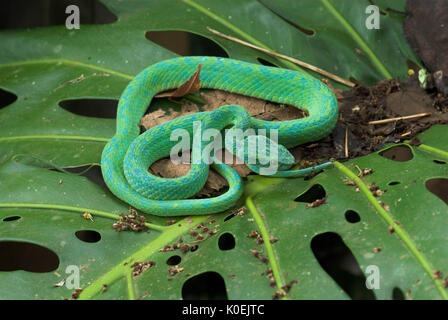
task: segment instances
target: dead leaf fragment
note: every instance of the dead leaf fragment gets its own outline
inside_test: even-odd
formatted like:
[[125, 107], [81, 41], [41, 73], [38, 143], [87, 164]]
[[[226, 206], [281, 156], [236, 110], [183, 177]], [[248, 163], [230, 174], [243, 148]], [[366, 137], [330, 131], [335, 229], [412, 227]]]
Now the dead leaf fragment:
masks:
[[191, 76], [189, 80], [184, 83], [176, 89], [165, 92], [160, 93], [155, 96], [156, 98], [177, 97], [182, 97], [190, 93], [193, 93], [199, 91], [200, 87], [200, 78], [201, 64], [199, 64], [198, 67], [197, 71]]

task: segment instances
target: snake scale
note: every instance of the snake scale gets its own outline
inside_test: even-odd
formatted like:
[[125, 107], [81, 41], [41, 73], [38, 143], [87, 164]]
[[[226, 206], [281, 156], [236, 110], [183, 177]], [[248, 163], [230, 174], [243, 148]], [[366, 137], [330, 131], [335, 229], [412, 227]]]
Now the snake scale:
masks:
[[[104, 180], [112, 193], [135, 208], [153, 215], [170, 216], [208, 214], [223, 211], [234, 206], [241, 196], [243, 191], [242, 178], [229, 166], [221, 162], [212, 163], [212, 168], [225, 178], [229, 185], [228, 191], [217, 197], [202, 199], [188, 199], [201, 189], [205, 183], [209, 172], [209, 165], [204, 163], [192, 164], [189, 172], [180, 178], [168, 179], [155, 176], [148, 172], [148, 168], [156, 161], [169, 155], [171, 150], [178, 141], [170, 141], [170, 134], [176, 129], [183, 129], [190, 133], [194, 160], [194, 150], [202, 150], [194, 137], [193, 122], [199, 123], [206, 128], [214, 128], [218, 130], [233, 126], [243, 129], [277, 129], [280, 149], [279, 156], [286, 157], [286, 164], [272, 176], [291, 177], [303, 176], [314, 170], [318, 170], [330, 166], [331, 162], [300, 170], [287, 170], [293, 164], [283, 150], [305, 143], [318, 140], [328, 135], [336, 124], [338, 113], [337, 101], [333, 93], [326, 85], [309, 75], [296, 71], [253, 64], [226, 58], [196, 56], [170, 59], [152, 65], [140, 72], [126, 87], [119, 100], [115, 135], [106, 145], [102, 154], [101, 164]], [[181, 117], [159, 125], [140, 134], [139, 123], [154, 96], [161, 91], [177, 88], [188, 80], [197, 69], [200, 63], [202, 67], [200, 78], [201, 88], [213, 88], [279, 103], [292, 105], [307, 111], [308, 116], [295, 120], [272, 122], [252, 118], [243, 107], [234, 105], [223, 106], [213, 111], [201, 112]], [[249, 166], [252, 170], [257, 171], [254, 166]]]

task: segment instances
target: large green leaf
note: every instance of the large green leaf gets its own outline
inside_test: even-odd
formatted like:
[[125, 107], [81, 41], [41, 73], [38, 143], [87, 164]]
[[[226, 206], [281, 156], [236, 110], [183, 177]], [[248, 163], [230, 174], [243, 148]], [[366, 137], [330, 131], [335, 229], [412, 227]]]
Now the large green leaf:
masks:
[[[117, 99], [130, 79], [144, 68], [158, 61], [177, 55], [145, 39], [145, 32], [153, 30], [185, 30], [213, 39], [227, 51], [230, 57], [256, 63], [259, 57], [284, 67], [300, 69], [296, 66], [213, 35], [207, 30], [207, 26], [261, 46], [298, 58], [346, 78], [351, 76], [368, 83], [391, 75], [403, 77], [407, 72], [406, 60], [410, 58], [415, 60], [404, 40], [401, 29], [401, 19], [391, 15], [381, 16], [381, 30], [366, 30], [364, 23], [366, 16], [365, 11], [368, 1], [266, 1], [265, 5], [255, 0], [246, 0], [236, 3], [228, 1], [165, 0], [148, 2], [140, 1], [109, 1], [105, 3], [119, 18], [116, 22], [103, 25], [82, 25], [80, 30], [69, 30], [62, 26], [47, 27], [28, 30], [9, 30], [0, 32], [0, 40], [2, 51], [0, 58], [0, 87], [17, 94], [18, 98], [13, 104], [0, 110], [0, 162], [16, 153], [31, 152], [61, 166], [73, 166], [98, 162], [104, 143], [114, 134], [114, 120], [89, 118], [70, 113], [59, 106], [59, 101], [83, 98], [104, 98]], [[306, 35], [286, 20], [316, 31], [313, 36]], [[364, 51], [364, 55], [357, 54], [355, 48]]]
[[[439, 128], [437, 134], [422, 136], [424, 143], [437, 149], [414, 147], [414, 159], [405, 163], [397, 163], [374, 154], [327, 171], [310, 180], [297, 179], [285, 180], [249, 176], [241, 206], [250, 208], [245, 214], [228, 219], [230, 212], [204, 217], [180, 220], [169, 226], [165, 224], [172, 218], [151, 217], [150, 233], [117, 232], [111, 227], [118, 214], [126, 214], [129, 208], [105, 189], [83, 177], [36, 167], [32, 164], [50, 162], [59, 167], [69, 167], [99, 163], [103, 145], [114, 134], [114, 119], [99, 119], [72, 114], [57, 105], [61, 100], [87, 98], [117, 99], [130, 79], [148, 65], [176, 55], [145, 39], [144, 32], [152, 30], [185, 30], [211, 38], [222, 46], [230, 57], [253, 62], [261, 57], [283, 67], [299, 69], [293, 65], [212, 35], [206, 30], [206, 26], [314, 64], [344, 77], [352, 76], [367, 83], [387, 77], [383, 67], [393, 76], [405, 76], [407, 58], [414, 59], [402, 37], [399, 16], [382, 16], [382, 30], [363, 31], [365, 8], [370, 2], [324, 1], [306, 2], [283, 2], [296, 10], [285, 10], [285, 4], [272, 1], [163, 1], [111, 1], [105, 3], [118, 17], [118, 21], [104, 25], [82, 25], [80, 30], [68, 30], [61, 26], [24, 30], [0, 31], [0, 87], [19, 96], [16, 102], [0, 110], [0, 240], [1, 248], [19, 256], [24, 251], [14, 250], [13, 243], [37, 244], [54, 252], [59, 261], [54, 270], [38, 273], [21, 270], [1, 272], [0, 298], [69, 298], [74, 290], [53, 285], [67, 277], [66, 266], [75, 265], [81, 268], [81, 298], [110, 299], [142, 298], [149, 299], [182, 297], [182, 289], [189, 279], [206, 272], [213, 272], [215, 279], [223, 279], [226, 289], [219, 298], [268, 299], [284, 285], [296, 279], [286, 298], [349, 298], [324, 270], [314, 256], [309, 244], [318, 235], [339, 234], [358, 262], [361, 271], [356, 275], [361, 282], [367, 266], [377, 265], [381, 273], [381, 288], [373, 292], [377, 298], [390, 299], [395, 286], [411, 298], [447, 298], [440, 279], [435, 279], [431, 272], [444, 269], [446, 204], [424, 188], [425, 179], [446, 176], [446, 166], [433, 162], [432, 151], [442, 160], [447, 158], [439, 149], [447, 151], [440, 138], [446, 131]], [[373, 199], [345, 184], [346, 167], [356, 173], [355, 165], [374, 168], [375, 174], [362, 179], [369, 184], [373, 179], [380, 188], [389, 190], [380, 198], [389, 206], [390, 214], [380, 210]], [[197, 237], [189, 233], [201, 222], [216, 232], [197, 244], [197, 250], [184, 253], [177, 251], [160, 252], [160, 248], [180, 242], [193, 245]], [[293, 200], [317, 183], [326, 190], [328, 204], [307, 209], [305, 204]], [[79, 230], [92, 230], [101, 234], [101, 240], [93, 243], [83, 242], [74, 235]], [[180, 255], [183, 271], [173, 276], [169, 275], [167, 260], [173, 255]], [[151, 260], [157, 264], [133, 278], [131, 264]], [[343, 214], [349, 209], [357, 212], [361, 220], [357, 223], [346, 222]], [[308, 36], [284, 19], [316, 32], [314, 36]], [[404, 229], [389, 234], [388, 228], [396, 219]], [[256, 229], [266, 241], [260, 244], [248, 235]], [[268, 262], [263, 264], [250, 250], [257, 250]], [[276, 283], [271, 287], [266, 272], [269, 268]], [[93, 215], [93, 221], [80, 217], [85, 210]], [[354, 48], [366, 51], [364, 44], [370, 48], [369, 54], [359, 55]], [[11, 157], [18, 154], [31, 154], [42, 161], [22, 156]], [[373, 296], [364, 289], [356, 298]], [[387, 187], [392, 177], [402, 184]], [[274, 244], [267, 241], [271, 236], [279, 239]], [[402, 5], [393, 8], [401, 11]]]
[[[446, 271], [447, 238], [445, 227], [448, 222], [446, 203], [425, 188], [425, 182], [431, 179], [447, 176], [448, 167], [440, 161], [448, 161], [446, 144], [443, 150], [435, 148], [428, 152], [426, 144], [419, 147], [411, 147], [412, 159], [404, 162], [390, 160], [377, 153], [341, 164], [309, 180], [297, 179], [272, 179], [253, 176], [245, 197], [246, 214], [228, 219], [230, 212], [206, 217], [185, 218], [169, 226], [164, 225], [165, 219], [153, 217], [150, 233], [116, 232], [111, 228], [115, 215], [127, 213], [127, 206], [86, 178], [29, 166], [13, 161], [6, 162], [0, 168], [0, 193], [1, 240], [34, 243], [53, 251], [59, 258], [59, 264], [52, 272], [36, 273], [20, 270], [0, 273], [2, 283], [1, 298], [69, 298], [73, 291], [64, 287], [54, 287], [66, 274], [67, 265], [75, 265], [81, 268], [80, 285], [83, 289], [80, 298], [110, 299], [115, 298], [177, 299], [182, 297], [182, 289], [188, 279], [207, 272], [215, 272], [222, 277], [226, 290], [223, 295], [231, 299], [269, 299], [279, 288], [293, 280], [297, 280], [286, 297], [293, 299], [344, 299], [349, 297], [324, 270], [313, 253], [311, 245], [321, 234], [337, 233], [355, 257], [361, 272], [366, 272], [368, 266], [378, 266], [380, 273], [380, 288], [372, 292], [377, 299], [390, 299], [396, 287], [412, 299], [438, 299], [447, 297], [446, 290], [435, 276], [437, 270]], [[316, 185], [321, 185], [327, 196], [327, 203], [315, 208], [307, 208], [306, 204], [295, 200]], [[81, 242], [74, 234], [82, 229], [100, 232], [101, 240], [94, 243]], [[135, 277], [131, 276], [133, 262], [155, 261], [155, 266]], [[174, 244], [198, 245], [197, 250], [181, 253], [180, 249], [164, 252], [159, 250]], [[181, 259], [176, 263], [184, 270], [176, 275], [169, 275], [168, 259], [177, 255]], [[374, 183], [386, 193], [376, 199], [363, 187]], [[356, 166], [373, 169], [375, 173], [358, 179]], [[351, 209], [359, 215], [359, 221], [347, 220], [345, 213]], [[272, 270], [276, 285], [272, 288], [265, 274], [268, 269]], [[202, 222], [210, 230], [216, 230], [215, 234], [207, 236], [207, 231], [195, 227]], [[265, 241], [257, 244], [257, 239], [248, 236], [254, 231], [258, 231]], [[197, 243], [189, 231], [195, 231], [206, 239]], [[256, 250], [267, 259], [266, 264], [254, 256], [252, 250]], [[80, 214], [85, 211], [93, 213], [93, 221], [84, 219]], [[361, 191], [347, 184], [347, 178], [356, 181]], [[446, 126], [433, 129], [446, 136]], [[388, 206], [387, 212], [379, 205], [379, 199]], [[21, 218], [13, 221], [4, 220], [12, 215]], [[438, 138], [427, 138], [429, 147]], [[360, 298], [348, 288], [353, 298]], [[270, 238], [278, 238], [276, 242], [270, 243]], [[392, 234], [388, 226], [396, 227]], [[101, 291], [106, 283], [107, 291]]]

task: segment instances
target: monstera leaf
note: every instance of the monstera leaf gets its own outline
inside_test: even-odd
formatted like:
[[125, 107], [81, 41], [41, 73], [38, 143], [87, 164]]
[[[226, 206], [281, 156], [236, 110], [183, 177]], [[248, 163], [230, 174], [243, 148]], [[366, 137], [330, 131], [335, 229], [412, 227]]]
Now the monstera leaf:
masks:
[[[230, 57], [252, 62], [266, 60], [276, 65], [299, 70], [297, 66], [220, 38], [208, 32], [207, 26], [266, 48], [301, 59], [346, 78], [351, 76], [367, 83], [392, 76], [405, 76], [407, 59], [416, 61], [401, 35], [401, 15], [388, 12], [385, 0], [379, 30], [365, 29], [365, 9], [370, 1], [309, 1], [301, 8], [301, 2], [164, 0], [160, 1], [108, 1], [104, 3], [118, 18], [116, 22], [102, 25], [82, 25], [80, 30], [68, 30], [63, 26], [0, 31], [0, 87], [18, 98], [0, 110], [0, 249], [2, 258], [0, 262], [0, 297], [6, 299], [171, 299], [188, 298], [271, 299], [300, 299], [395, 298], [438, 299], [447, 297], [443, 281], [446, 240], [446, 195], [437, 190], [437, 186], [446, 186], [446, 146], [442, 143], [446, 128], [435, 127], [420, 137], [424, 144], [418, 147], [403, 145], [341, 164], [310, 179], [277, 179], [249, 176], [241, 202], [236, 208], [220, 214], [183, 218], [146, 216], [146, 224], [137, 223], [142, 231], [115, 231], [123, 223], [119, 215], [129, 215], [129, 206], [113, 196], [101, 181], [91, 181], [100, 168], [95, 166], [82, 176], [60, 169], [99, 164], [102, 148], [115, 131], [115, 120], [82, 115], [85, 99], [117, 100], [128, 82], [142, 69], [158, 61], [174, 57], [174, 53], [145, 39], [145, 32], [156, 30], [183, 30], [207, 37], [221, 45]], [[358, 178], [358, 168], [373, 168], [373, 173]], [[67, 112], [63, 105], [74, 101], [79, 110]], [[396, 148], [407, 151], [408, 156], [393, 156]], [[365, 280], [372, 284], [372, 290], [366, 289]], [[392, 9], [404, 10], [402, 4]]]
[[[207, 26], [250, 42], [303, 60], [346, 78], [352, 76], [368, 83], [391, 76], [405, 76], [407, 71], [406, 60], [414, 59], [402, 35], [400, 19], [389, 14], [381, 17], [383, 29], [369, 31], [365, 26], [367, 1], [311, 1], [302, 2], [285, 1], [281, 8], [272, 7], [276, 1], [268, 2], [264, 5], [254, 0], [241, 1], [236, 5], [227, 1], [211, 1], [171, 0], [146, 2], [138, 1], [110, 1], [104, 4], [119, 17], [116, 22], [103, 25], [82, 25], [80, 29], [68, 30], [63, 25], [29, 30], [3, 30], [0, 35], [3, 52], [0, 58], [0, 87], [18, 96], [17, 100], [0, 111], [0, 161], [4, 161], [16, 153], [32, 153], [61, 166], [75, 166], [98, 162], [105, 143], [114, 133], [115, 120], [82, 116], [83, 105], [75, 105], [76, 114], [62, 108], [65, 102], [78, 101], [82, 99], [104, 99], [89, 105], [90, 114], [99, 113], [100, 102], [109, 99], [117, 100], [128, 82], [142, 69], [158, 61], [174, 57], [175, 54], [144, 38], [144, 33], [153, 30], [184, 30], [210, 38], [223, 47], [230, 57], [256, 63], [259, 57], [283, 67], [301, 69], [296, 66], [211, 34], [206, 28]], [[282, 8], [299, 6], [295, 12], [301, 16], [288, 17]], [[303, 20], [302, 27], [315, 30], [313, 35], [306, 34], [293, 24]]]
[[[127, 214], [127, 206], [114, 198], [108, 191], [83, 177], [26, 165], [16, 161], [7, 161], [0, 167], [2, 255], [18, 263], [12, 266], [3, 260], [1, 296], [5, 298], [69, 298], [75, 290], [69, 286], [72, 266], [78, 267], [81, 291], [79, 298], [112, 299], [174, 299], [194, 297], [242, 299], [268, 299], [272, 297], [296, 299], [396, 298], [429, 299], [447, 298], [447, 293], [441, 278], [445, 270], [447, 209], [447, 173], [448, 150], [436, 147], [439, 136], [446, 136], [446, 126], [438, 126], [422, 135], [425, 144], [415, 148], [406, 144], [392, 145], [377, 153], [341, 164], [310, 179], [271, 179], [252, 176], [240, 210], [215, 215], [171, 220], [168, 225], [163, 219], [149, 217], [149, 232], [114, 231], [112, 225], [120, 214]], [[365, 290], [364, 283], [373, 271], [378, 272], [375, 290]], [[44, 261], [32, 262], [33, 252], [39, 252]], [[368, 168], [369, 175], [358, 177], [358, 168]], [[83, 212], [91, 212], [92, 220], [81, 216]], [[318, 206], [311, 205], [320, 199], [326, 199]]]

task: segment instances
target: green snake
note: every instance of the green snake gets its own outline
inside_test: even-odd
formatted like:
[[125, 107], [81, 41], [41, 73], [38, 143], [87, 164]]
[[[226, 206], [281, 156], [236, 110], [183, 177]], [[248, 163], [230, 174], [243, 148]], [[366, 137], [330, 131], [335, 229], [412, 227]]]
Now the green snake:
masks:
[[[269, 175], [277, 177], [298, 177], [331, 166], [331, 162], [300, 170], [288, 170], [293, 164], [293, 158], [286, 149], [323, 138], [333, 130], [338, 116], [337, 100], [331, 90], [320, 81], [307, 74], [290, 70], [253, 64], [231, 59], [199, 56], [176, 58], [153, 64], [138, 74], [126, 87], [119, 100], [115, 135], [106, 145], [102, 154], [101, 164], [104, 180], [113, 194], [135, 208], [146, 213], [162, 216], [197, 215], [221, 212], [234, 206], [243, 194], [242, 179], [234, 169], [219, 161], [212, 161], [211, 167], [227, 180], [230, 189], [223, 194], [213, 198], [197, 199], [189, 199], [205, 185], [209, 172], [209, 162], [198, 160], [206, 145], [201, 139], [200, 132], [194, 128], [196, 124], [203, 129], [214, 129], [220, 133], [227, 129], [253, 130], [257, 132], [263, 129], [277, 133], [277, 142], [260, 134], [254, 136], [257, 144], [266, 143], [268, 158], [271, 154], [276, 154], [279, 171]], [[308, 115], [300, 119], [285, 121], [265, 121], [251, 117], [244, 107], [233, 105], [223, 106], [213, 111], [201, 112], [181, 117], [159, 125], [140, 134], [139, 123], [154, 96], [161, 91], [177, 88], [187, 81], [198, 68], [201, 63], [200, 84], [201, 88], [213, 88], [283, 104], [293, 105], [306, 111]], [[192, 153], [192, 162], [190, 171], [182, 177], [170, 179], [158, 177], [148, 172], [148, 168], [156, 161], [170, 155], [178, 141], [172, 141], [171, 134], [175, 129], [180, 129], [189, 134]], [[249, 146], [248, 137], [229, 139], [225, 136], [225, 146], [232, 139], [231, 152], [248, 163], [248, 158], [252, 156], [256, 163], [250, 162], [249, 168], [258, 173], [264, 169], [261, 157], [254, 156], [254, 149]], [[213, 151], [208, 159], [214, 158]]]

